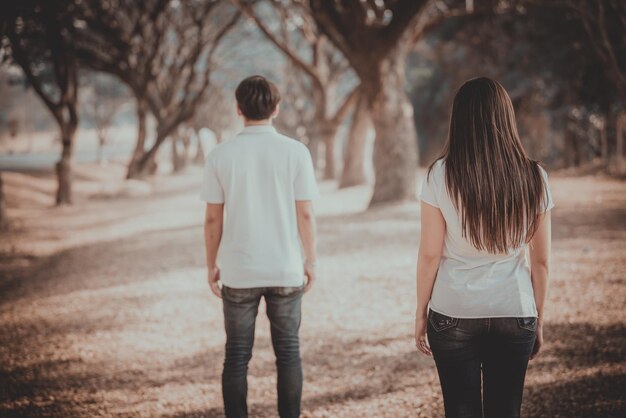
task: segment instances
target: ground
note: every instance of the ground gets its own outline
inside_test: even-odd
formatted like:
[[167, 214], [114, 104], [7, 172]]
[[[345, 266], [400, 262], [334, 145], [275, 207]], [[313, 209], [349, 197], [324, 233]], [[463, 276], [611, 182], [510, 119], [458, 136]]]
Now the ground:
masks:
[[[122, 183], [123, 166], [112, 162], [106, 169], [85, 164], [76, 168], [76, 205], [69, 208], [50, 208], [54, 186], [49, 173], [4, 173], [12, 226], [0, 239], [0, 417], [53, 417], [222, 417], [220, 378], [224, 339], [220, 301], [210, 294], [206, 282], [202, 236], [203, 205], [197, 198], [200, 172], [196, 168], [174, 177], [161, 176], [150, 182]], [[323, 197], [317, 206], [319, 217], [319, 282], [305, 297], [301, 338], [305, 380], [303, 403], [303, 417], [443, 417], [440, 391], [433, 361], [415, 351], [413, 337], [415, 297], [414, 272], [419, 235], [419, 206], [416, 202], [364, 211], [371, 190], [367, 187], [336, 191], [334, 183], [323, 183]], [[557, 207], [553, 211], [554, 238], [550, 296], [546, 310], [545, 349], [529, 366], [523, 411], [524, 417], [626, 417], [626, 285], [626, 182], [595, 176], [555, 176], [550, 177]], [[257, 327], [256, 344], [249, 374], [249, 403], [252, 417], [275, 417], [275, 373], [267, 320], [261, 307]]]

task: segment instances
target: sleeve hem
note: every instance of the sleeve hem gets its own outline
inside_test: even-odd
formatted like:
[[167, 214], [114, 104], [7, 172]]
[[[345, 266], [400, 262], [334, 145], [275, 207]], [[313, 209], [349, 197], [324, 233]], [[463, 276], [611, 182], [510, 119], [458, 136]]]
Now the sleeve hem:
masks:
[[295, 200], [298, 201], [312, 201], [317, 199], [320, 198], [320, 194], [316, 194], [314, 195], [301, 195], [295, 196]]
[[209, 197], [201, 196], [198, 199], [206, 203], [211, 204], [223, 204], [225, 203], [223, 199], [213, 199]]
[[438, 208], [439, 208], [439, 206], [434, 200], [428, 199], [426, 199], [421, 196], [418, 197], [418, 198], [420, 202], [426, 203], [431, 206]]

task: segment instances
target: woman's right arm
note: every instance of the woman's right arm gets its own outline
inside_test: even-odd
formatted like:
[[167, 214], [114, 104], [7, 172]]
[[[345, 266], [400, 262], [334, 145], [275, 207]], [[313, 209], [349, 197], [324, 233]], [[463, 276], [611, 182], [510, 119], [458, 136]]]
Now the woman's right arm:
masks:
[[421, 206], [421, 235], [418, 254], [417, 271], [417, 308], [416, 313], [415, 334], [416, 346], [423, 354], [432, 355], [429, 345], [426, 341], [427, 315], [427, 311], [443, 250], [443, 245], [446, 229], [446, 222], [440, 209], [422, 201]]
[[537, 338], [531, 359], [539, 353], [543, 344], [543, 327], [544, 307], [547, 296], [548, 288], [549, 266], [551, 242], [551, 212], [548, 211], [540, 215], [538, 228], [530, 242], [530, 259], [531, 277], [535, 301], [538, 313]]

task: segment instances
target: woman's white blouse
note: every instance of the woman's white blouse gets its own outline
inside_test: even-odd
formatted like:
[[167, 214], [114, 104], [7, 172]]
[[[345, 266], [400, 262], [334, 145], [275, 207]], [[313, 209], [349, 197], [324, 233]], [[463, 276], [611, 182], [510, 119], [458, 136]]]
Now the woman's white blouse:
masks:
[[[494, 254], [476, 249], [467, 239], [462, 236], [461, 220], [446, 189], [445, 180], [445, 162], [441, 159], [435, 163], [430, 174], [423, 179], [419, 196], [421, 201], [440, 209], [446, 222], [446, 232], [444, 240], [443, 251], [430, 302], [430, 309], [449, 316], [462, 318], [525, 317], [537, 316], [526, 245], [511, 250], [503, 254]], [[546, 184], [547, 196], [544, 212], [552, 209], [554, 205], [547, 181], [547, 173], [541, 169]]]

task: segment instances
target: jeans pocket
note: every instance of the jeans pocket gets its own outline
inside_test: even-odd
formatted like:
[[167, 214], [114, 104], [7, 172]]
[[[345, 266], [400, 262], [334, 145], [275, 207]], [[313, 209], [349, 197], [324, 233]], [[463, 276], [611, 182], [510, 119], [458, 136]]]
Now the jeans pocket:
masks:
[[304, 284], [300, 286], [295, 286], [279, 287], [273, 288], [274, 293], [278, 296], [289, 296], [295, 294], [295, 293], [303, 291], [304, 287]]
[[533, 317], [518, 317], [517, 320], [518, 326], [523, 329], [525, 329], [532, 332], [535, 332], [537, 328], [537, 318]]
[[258, 288], [234, 288], [223, 286], [221, 292], [223, 298], [229, 301], [236, 303], [243, 303], [257, 297], [259, 290]]
[[431, 325], [436, 332], [440, 332], [448, 329], [456, 327], [460, 319], [452, 317], [430, 310], [428, 319]]

